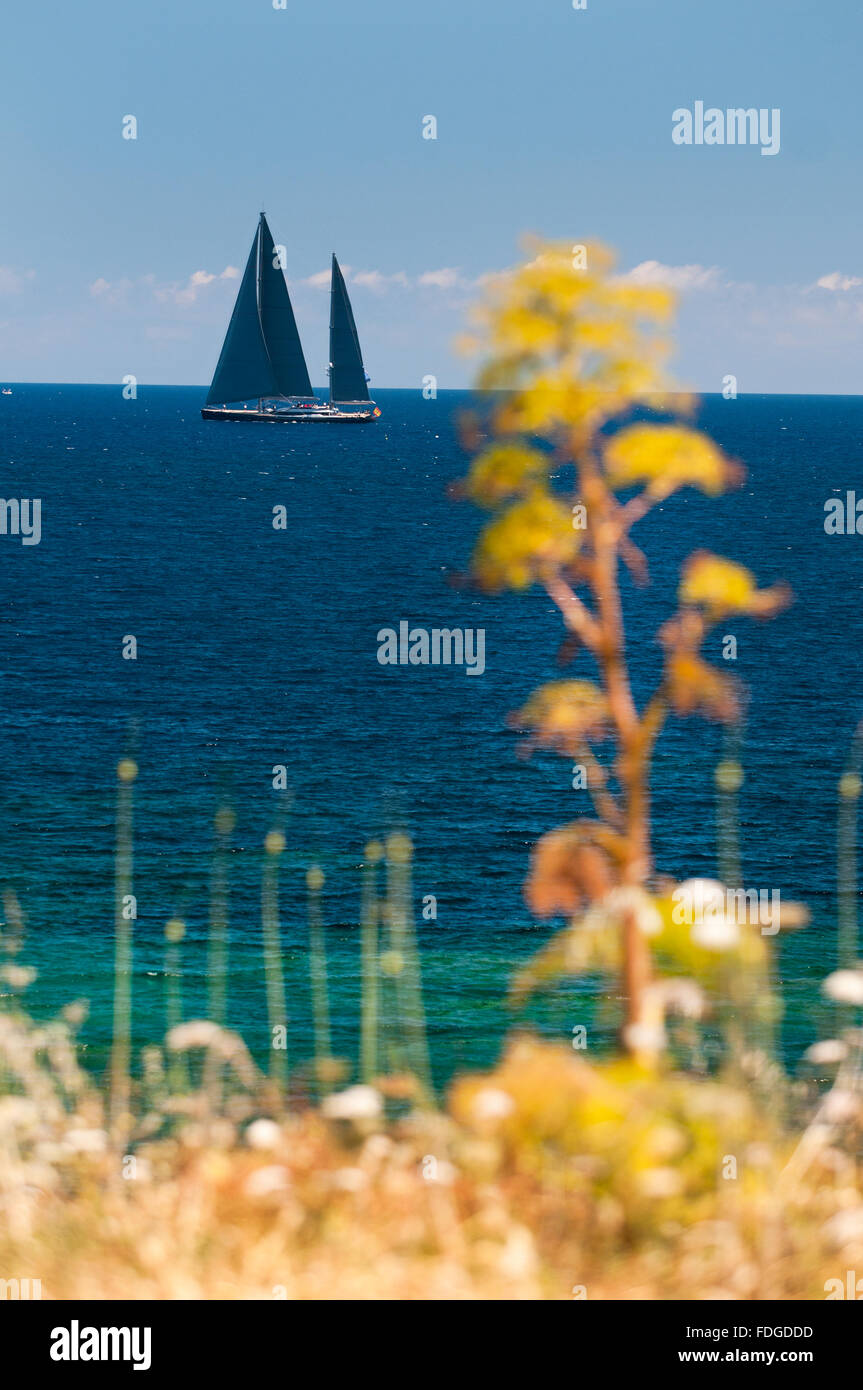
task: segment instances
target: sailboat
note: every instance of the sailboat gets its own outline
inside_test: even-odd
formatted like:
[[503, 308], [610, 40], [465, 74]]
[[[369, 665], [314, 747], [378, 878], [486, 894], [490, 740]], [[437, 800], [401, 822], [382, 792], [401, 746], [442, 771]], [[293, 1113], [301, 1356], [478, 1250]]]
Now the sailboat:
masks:
[[203, 419], [265, 423], [364, 423], [380, 418], [381, 411], [370, 398], [356, 327], [344, 278], [334, 254], [332, 258], [329, 371], [329, 402], [320, 401], [313, 391], [285, 279], [265, 214], [261, 213], [218, 363], [202, 414]]

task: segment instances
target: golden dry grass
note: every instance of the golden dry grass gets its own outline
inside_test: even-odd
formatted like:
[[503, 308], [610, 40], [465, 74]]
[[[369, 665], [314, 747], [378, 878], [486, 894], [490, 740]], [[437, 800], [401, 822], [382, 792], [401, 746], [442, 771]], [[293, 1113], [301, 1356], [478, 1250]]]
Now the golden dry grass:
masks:
[[[562, 1048], [524, 1039], [514, 1042], [494, 1073], [457, 1082], [446, 1114], [421, 1108], [387, 1121], [377, 1092], [363, 1087], [340, 1093], [319, 1110], [267, 1119], [237, 1090], [216, 1115], [203, 1091], [184, 1098], [172, 1135], [129, 1143], [135, 1165], [108, 1138], [98, 1094], [82, 1086], [68, 1107], [33, 1102], [34, 1081], [0, 1101], [0, 1278], [40, 1279], [44, 1299], [329, 1299], [456, 1300], [825, 1298], [825, 1282], [863, 1265], [863, 1213], [859, 1174], [846, 1142], [856, 1134], [857, 1116], [811, 1137], [803, 1155], [743, 1091], [710, 1080], [639, 1073], [626, 1061], [595, 1068]], [[723, 1177], [733, 1155], [738, 1176]], [[157, 1122], [151, 1112], [138, 1133]]]

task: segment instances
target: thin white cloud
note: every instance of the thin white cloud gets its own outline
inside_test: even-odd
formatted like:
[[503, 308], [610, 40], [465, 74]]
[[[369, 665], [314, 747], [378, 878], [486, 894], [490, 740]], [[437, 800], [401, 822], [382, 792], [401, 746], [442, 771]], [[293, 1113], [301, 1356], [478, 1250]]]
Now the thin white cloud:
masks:
[[328, 288], [330, 284], [331, 272], [327, 269], [318, 272], [298, 282], [299, 284], [308, 286], [317, 289]]
[[661, 285], [681, 291], [715, 288], [719, 279], [719, 268], [715, 266], [707, 267], [697, 264], [674, 266], [664, 264], [655, 260], [648, 260], [640, 263], [620, 278], [639, 285]]
[[[427, 288], [446, 290], [470, 286], [471, 282], [463, 279], [458, 268], [446, 267], [426, 271], [413, 278], [403, 271], [387, 272], [376, 269], [353, 271], [351, 267], [346, 265], [341, 267], [345, 278], [351, 285], [370, 290], [375, 293], [381, 293], [392, 288], [404, 289]], [[331, 273], [328, 268], [292, 283], [317, 289], [329, 289]]]
[[446, 290], [454, 288], [462, 283], [459, 270], [452, 267], [445, 267], [440, 269], [423, 272], [418, 278], [417, 283], [420, 287], [432, 287]]
[[26, 281], [35, 278], [35, 271], [29, 270], [22, 272], [15, 271], [11, 266], [0, 265], [0, 294], [12, 294], [20, 292], [23, 288]]
[[856, 277], [842, 275], [838, 270], [818, 278], [814, 287], [834, 292], [838, 291], [845, 292], [863, 285], [863, 279]]
[[359, 271], [350, 278], [352, 284], [364, 287], [379, 293], [390, 287], [397, 286], [401, 288], [408, 288], [411, 284], [405, 272], [400, 271], [389, 274], [376, 270], [369, 271]]
[[187, 306], [195, 302], [200, 292], [214, 282], [235, 280], [239, 275], [238, 268], [228, 265], [219, 275], [199, 269], [190, 275], [185, 283], [174, 282], [160, 285], [152, 273], [146, 274], [133, 280], [125, 277], [113, 282], [100, 276], [88, 286], [91, 297], [113, 306], [125, 304], [131, 290], [148, 291], [159, 302]]
[[89, 286], [90, 295], [106, 304], [115, 306], [125, 302], [129, 291], [133, 286], [133, 281], [127, 278], [114, 282], [110, 282], [103, 277], [100, 277]]
[[193, 303], [201, 290], [216, 280], [232, 280], [238, 278], [239, 272], [235, 267], [228, 265], [219, 275], [202, 270], [198, 270], [192, 273], [186, 283], [181, 286], [171, 285], [163, 289], [155, 289], [156, 297], [160, 299], [169, 299], [180, 305], [187, 305]]

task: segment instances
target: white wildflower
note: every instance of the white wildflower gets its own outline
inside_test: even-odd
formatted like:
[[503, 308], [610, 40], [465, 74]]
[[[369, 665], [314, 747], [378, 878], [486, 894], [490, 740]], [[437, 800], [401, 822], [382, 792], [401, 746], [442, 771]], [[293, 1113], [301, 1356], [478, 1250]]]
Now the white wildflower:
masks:
[[515, 1110], [515, 1103], [512, 1097], [502, 1089], [493, 1087], [484, 1087], [474, 1095], [471, 1107], [473, 1118], [480, 1123], [487, 1122], [493, 1122], [507, 1118]]
[[80, 1153], [96, 1154], [104, 1152], [107, 1147], [107, 1135], [103, 1130], [94, 1128], [72, 1128], [65, 1135], [66, 1144], [74, 1151]]
[[25, 990], [36, 978], [37, 972], [33, 968], [9, 964], [0, 971], [0, 975], [14, 990]]
[[221, 1041], [223, 1030], [215, 1023], [205, 1020], [194, 1020], [176, 1026], [170, 1030], [165, 1041], [171, 1050], [183, 1051], [196, 1047], [208, 1048], [216, 1045]]
[[860, 1112], [860, 1104], [858, 1098], [852, 1093], [848, 1091], [834, 1088], [826, 1094], [822, 1103], [821, 1112], [822, 1117], [828, 1124], [842, 1124], [856, 1119]]
[[33, 1100], [23, 1096], [8, 1095], [0, 1098], [0, 1128], [7, 1125], [18, 1126], [32, 1125], [39, 1120], [39, 1108]]
[[843, 969], [833, 973], [825, 979], [822, 985], [822, 989], [825, 994], [836, 1002], [859, 1006], [863, 1005], [863, 970], [857, 969]]
[[816, 1065], [832, 1065], [840, 1063], [847, 1056], [848, 1050], [847, 1044], [843, 1041], [838, 1039], [830, 1039], [817, 1042], [809, 1047], [804, 1054], [804, 1060]]
[[251, 1197], [263, 1197], [284, 1191], [290, 1187], [290, 1179], [288, 1171], [284, 1166], [273, 1165], [257, 1169], [249, 1175], [244, 1185], [244, 1193]]
[[634, 1023], [626, 1026], [624, 1030], [624, 1040], [628, 1048], [635, 1052], [659, 1052], [665, 1048], [667, 1040], [665, 1031], [660, 1023]]
[[837, 1212], [824, 1224], [822, 1230], [829, 1243], [836, 1248], [842, 1248], [856, 1242], [863, 1242], [863, 1204], [858, 1206]]
[[723, 951], [735, 948], [741, 939], [738, 921], [723, 914], [707, 917], [692, 928], [692, 941], [707, 951]]
[[498, 1259], [498, 1269], [504, 1276], [514, 1279], [522, 1278], [534, 1274], [538, 1265], [538, 1259], [533, 1237], [530, 1231], [524, 1226], [514, 1226], [508, 1231], [505, 1243]]
[[380, 1115], [382, 1108], [381, 1096], [375, 1088], [367, 1085], [355, 1085], [325, 1098], [320, 1109], [326, 1118], [337, 1120], [364, 1120], [375, 1119]]
[[705, 1005], [704, 995], [699, 985], [693, 980], [686, 978], [676, 978], [657, 982], [653, 989], [667, 1012], [674, 1013], [683, 1017], [697, 1019], [703, 1016]]
[[273, 1150], [279, 1145], [281, 1138], [281, 1130], [278, 1124], [269, 1119], [259, 1118], [249, 1125], [245, 1132], [245, 1140], [250, 1147], [260, 1150]]

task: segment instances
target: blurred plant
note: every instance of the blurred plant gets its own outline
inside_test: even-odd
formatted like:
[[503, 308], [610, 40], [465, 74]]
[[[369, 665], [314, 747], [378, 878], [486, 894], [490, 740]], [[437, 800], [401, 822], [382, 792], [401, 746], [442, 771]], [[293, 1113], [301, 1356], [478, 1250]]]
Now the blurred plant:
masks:
[[371, 1084], [378, 1072], [379, 985], [380, 973], [378, 950], [378, 924], [380, 913], [377, 885], [377, 867], [385, 852], [379, 841], [371, 841], [365, 846], [362, 876], [361, 922], [361, 941], [362, 945], [360, 1073], [363, 1083]]
[[863, 722], [855, 730], [848, 759], [838, 784], [838, 800], [837, 857], [839, 909], [838, 936], [838, 964], [841, 969], [853, 963], [858, 947], [857, 901], [858, 897], [857, 868], [857, 820], [861, 789], [861, 770], [863, 766]]
[[380, 953], [379, 966], [385, 987], [384, 997], [389, 1013], [383, 1060], [391, 1075], [381, 1080], [385, 1092], [397, 1099], [419, 1099], [427, 1103], [432, 1100], [432, 1083], [412, 901], [412, 869], [413, 845], [409, 835], [397, 830], [388, 836], [385, 843], [386, 875], [386, 900], [381, 906], [387, 933], [386, 949]]
[[131, 758], [122, 758], [117, 767], [117, 809], [114, 900], [115, 937], [114, 1008], [111, 1066], [111, 1093], [110, 1110], [112, 1134], [117, 1145], [122, 1148], [131, 1124], [131, 1082], [130, 1078], [133, 946], [133, 924], [137, 913], [133, 891], [133, 788], [138, 772], [137, 764]]
[[287, 1084], [287, 1019], [279, 917], [279, 860], [285, 849], [285, 838], [280, 830], [270, 830], [265, 837], [261, 904], [264, 968], [268, 1017], [270, 1058], [269, 1073], [276, 1096], [281, 1096]]
[[340, 1062], [333, 1057], [331, 1033], [326, 950], [320, 898], [326, 875], [314, 864], [306, 873], [309, 949], [314, 1035], [314, 1072], [319, 1097], [327, 1096], [334, 1081], [339, 1080], [343, 1070]]
[[[164, 975], [165, 981], [165, 1011], [166, 1035], [181, 1025], [183, 1018], [182, 983], [182, 944], [186, 934], [185, 922], [177, 917], [172, 917], [166, 924], [164, 933], [165, 941]], [[184, 1053], [174, 1052], [169, 1069], [168, 1081], [174, 1093], [182, 1093], [188, 1085]]]
[[[648, 583], [648, 560], [631, 535], [650, 510], [688, 486], [715, 497], [741, 482], [743, 470], [686, 420], [693, 410], [689, 398], [671, 394], [665, 366], [672, 298], [667, 291], [614, 276], [611, 254], [599, 244], [587, 247], [587, 269], [567, 245], [532, 243], [533, 259], [491, 282], [475, 317], [477, 334], [464, 345], [485, 355], [476, 385], [491, 398], [486, 420], [468, 419], [465, 440], [475, 453], [462, 493], [493, 514], [474, 548], [472, 576], [486, 591], [521, 590], [540, 584], [559, 609], [567, 631], [566, 660], [583, 648], [594, 661], [598, 677], [550, 682], [534, 692], [511, 722], [529, 733], [528, 748], [547, 748], [582, 766], [598, 819], [581, 818], [544, 836], [536, 847], [525, 891], [529, 907], [539, 916], [565, 915], [572, 920], [569, 940], [552, 946], [536, 970], [521, 975], [522, 990], [556, 969], [614, 968], [620, 973], [626, 1008], [622, 1039], [628, 1051], [645, 1059], [656, 1053], [672, 996], [655, 978], [657, 957], [713, 968], [718, 948], [763, 953], [759, 925], [735, 920], [693, 955], [690, 932], [672, 932], [669, 892], [656, 885], [651, 857], [649, 774], [655, 743], [669, 713], [734, 722], [740, 705], [735, 683], [701, 655], [706, 636], [726, 617], [770, 618], [790, 600], [787, 587], [759, 590], [750, 571], [736, 562], [699, 550], [683, 566], [676, 613], [658, 631], [665, 662], [655, 691], [640, 709], [635, 702], [627, 663], [620, 566], [624, 565], [638, 586]], [[615, 747], [614, 761], [601, 762], [596, 748], [609, 740]]]
[[235, 824], [234, 813], [230, 807], [221, 805], [215, 815], [214, 826], [216, 840], [211, 877], [209, 954], [207, 971], [208, 993], [208, 1017], [220, 1024], [224, 1024], [226, 1007], [229, 937], [229, 908], [228, 867], [231, 835]]

